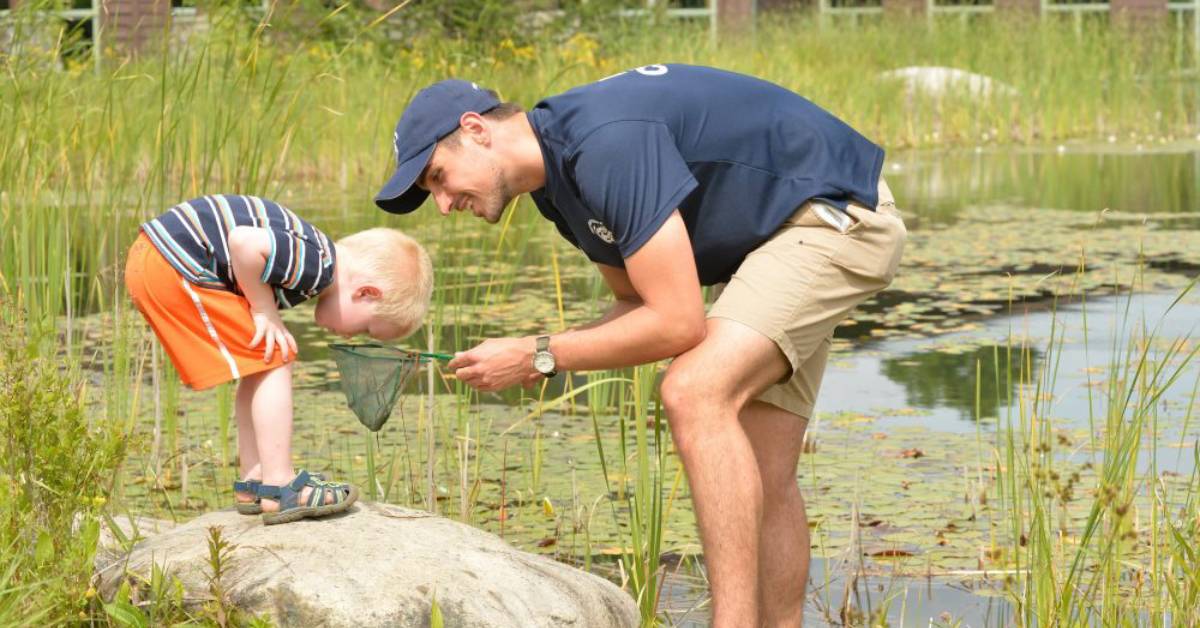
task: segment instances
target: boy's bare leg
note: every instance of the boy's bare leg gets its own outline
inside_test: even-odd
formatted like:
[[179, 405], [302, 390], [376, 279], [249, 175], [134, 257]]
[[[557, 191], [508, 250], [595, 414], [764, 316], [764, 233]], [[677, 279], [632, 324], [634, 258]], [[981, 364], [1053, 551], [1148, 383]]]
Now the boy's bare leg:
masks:
[[[289, 364], [245, 378], [252, 388], [249, 392], [252, 429], [255, 438], [257, 458], [261, 466], [263, 484], [281, 486], [290, 482], [295, 476], [291, 455], [291, 443], [293, 428], [293, 401], [291, 381], [292, 366]], [[278, 510], [278, 504], [273, 500], [263, 499], [264, 510]]]
[[742, 409], [739, 418], [755, 454], [763, 488], [763, 513], [760, 537], [759, 590], [759, 611], [762, 625], [772, 628], [799, 628], [802, 622], [810, 555], [810, 540], [804, 504], [797, 482], [797, 463], [807, 423], [806, 419], [761, 401], [751, 401]]
[[[238, 433], [239, 474], [241, 479], [262, 479], [262, 469], [259, 459], [258, 446], [252, 419], [252, 402], [259, 384], [266, 373], [256, 373], [240, 380], [236, 394], [235, 411]], [[250, 493], [237, 493], [235, 497], [239, 502], [248, 503], [255, 501], [256, 496]]]
[[[283, 486], [292, 481], [296, 474], [292, 461], [291, 443], [293, 428], [292, 363], [283, 366], [251, 376], [258, 380], [250, 394], [250, 407], [252, 418], [252, 427], [257, 447], [258, 460], [261, 466], [263, 485]], [[264, 512], [277, 512], [280, 506], [276, 500], [263, 498], [261, 502]], [[307, 498], [312, 488], [305, 488], [300, 496], [302, 501]], [[327, 500], [332, 501], [332, 495]]]

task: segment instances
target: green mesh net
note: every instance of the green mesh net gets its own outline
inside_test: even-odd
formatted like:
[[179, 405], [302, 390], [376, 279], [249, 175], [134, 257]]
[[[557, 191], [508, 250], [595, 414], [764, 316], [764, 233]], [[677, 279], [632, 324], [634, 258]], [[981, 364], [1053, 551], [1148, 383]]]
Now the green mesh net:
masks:
[[340, 373], [342, 389], [349, 405], [361, 423], [372, 431], [379, 431], [388, 420], [404, 386], [420, 364], [432, 358], [445, 359], [450, 357], [436, 354], [424, 354], [409, 352], [393, 347], [375, 344], [331, 344], [333, 356]]

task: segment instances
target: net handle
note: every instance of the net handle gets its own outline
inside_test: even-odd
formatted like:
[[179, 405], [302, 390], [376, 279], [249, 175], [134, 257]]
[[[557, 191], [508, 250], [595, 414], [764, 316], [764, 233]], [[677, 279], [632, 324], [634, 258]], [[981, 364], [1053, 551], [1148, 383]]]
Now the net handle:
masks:
[[391, 350], [410, 355], [414, 355], [423, 358], [434, 359], [445, 362], [450, 361], [454, 356], [446, 354], [433, 352], [417, 352], [378, 343], [352, 344], [335, 343], [328, 346], [332, 349], [336, 349], [351, 352], [353, 352], [358, 349], [370, 349], [374, 348]]

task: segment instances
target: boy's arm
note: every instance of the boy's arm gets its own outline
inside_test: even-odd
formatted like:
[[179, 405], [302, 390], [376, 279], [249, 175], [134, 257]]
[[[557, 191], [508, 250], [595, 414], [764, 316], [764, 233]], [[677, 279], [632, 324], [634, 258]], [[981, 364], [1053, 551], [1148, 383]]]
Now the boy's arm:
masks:
[[271, 287], [262, 281], [272, 244], [270, 232], [266, 229], [247, 226], [238, 226], [229, 231], [228, 238], [231, 265], [239, 287], [249, 302], [255, 326], [255, 335], [248, 343], [252, 349], [265, 340], [264, 361], [270, 362], [277, 345], [284, 363], [297, 351], [296, 342], [281, 320]]

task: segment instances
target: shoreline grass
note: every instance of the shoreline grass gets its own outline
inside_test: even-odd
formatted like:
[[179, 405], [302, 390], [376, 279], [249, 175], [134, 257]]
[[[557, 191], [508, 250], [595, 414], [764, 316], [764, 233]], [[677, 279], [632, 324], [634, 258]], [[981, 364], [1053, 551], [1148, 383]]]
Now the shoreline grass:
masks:
[[[1114, 301], [1122, 311], [1112, 313], [1120, 323], [1114, 331], [1098, 415], [1090, 414], [1094, 452], [1084, 465], [1072, 464], [1071, 444], [1058, 435], [1051, 403], [1064, 331], [1053, 327], [1041, 368], [1033, 369], [1027, 346], [1010, 344], [998, 360], [1017, 360], [1020, 396], [1009, 408], [1005, 429], [998, 432], [997, 486], [1011, 541], [1017, 541], [1010, 559], [1017, 573], [1026, 573], [1008, 591], [1020, 625], [1193, 625], [1200, 621], [1200, 583], [1193, 568], [1200, 543], [1200, 517], [1196, 517], [1196, 490], [1200, 483], [1200, 463], [1193, 466], [1181, 496], [1163, 482], [1154, 444], [1159, 441], [1160, 399], [1200, 356], [1194, 337], [1168, 338], [1165, 347], [1158, 340], [1159, 322], [1138, 318], [1130, 311], [1131, 295]], [[1088, 512], [1081, 528], [1068, 516], [1067, 505], [1082, 496]], [[1176, 298], [1163, 317], [1195, 289], [1195, 279]], [[1095, 468], [1094, 479], [1081, 481], [1080, 470]], [[1185, 427], [1192, 421], [1193, 402], [1182, 419]], [[1085, 309], [1083, 335], [1088, 334]]]

